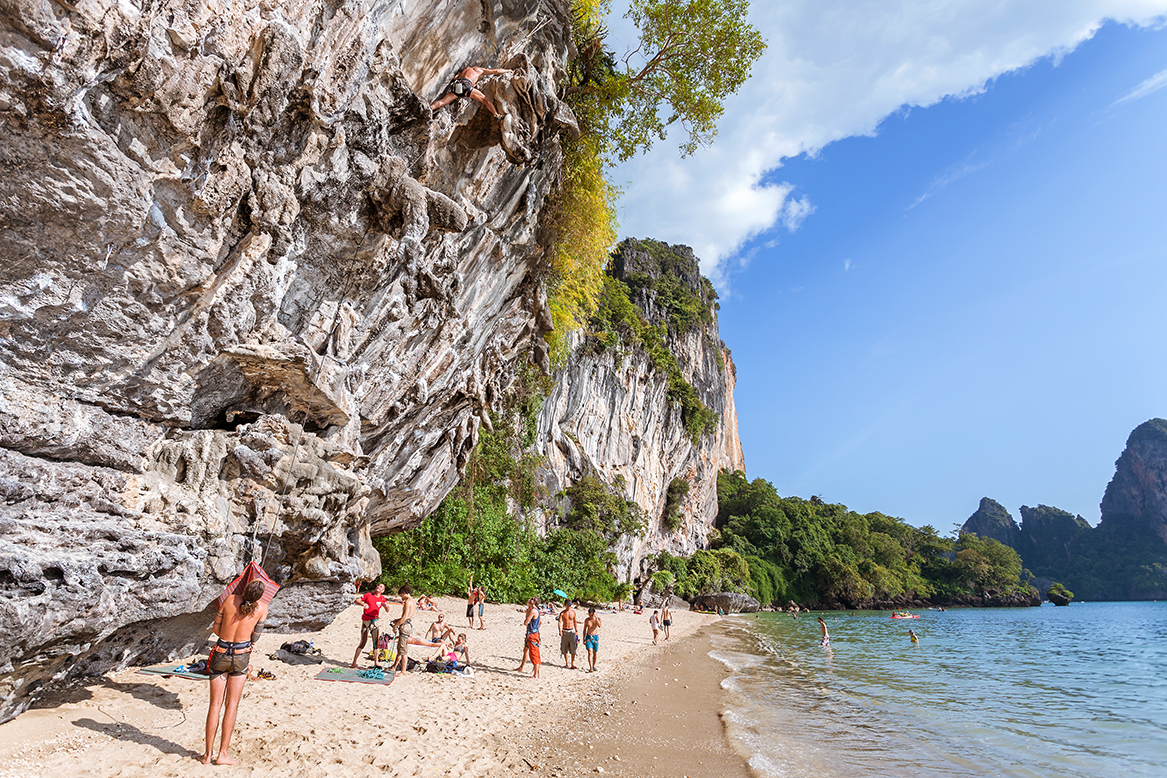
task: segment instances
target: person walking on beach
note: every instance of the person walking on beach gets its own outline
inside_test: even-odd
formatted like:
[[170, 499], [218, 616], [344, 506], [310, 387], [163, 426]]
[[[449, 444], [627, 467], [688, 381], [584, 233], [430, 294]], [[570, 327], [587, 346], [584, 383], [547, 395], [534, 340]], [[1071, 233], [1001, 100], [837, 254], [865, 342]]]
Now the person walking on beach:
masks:
[[412, 588], [406, 583], [399, 588], [398, 593], [401, 598], [402, 612], [399, 618], [390, 623], [396, 629], [397, 637], [397, 656], [393, 669], [403, 673], [407, 672], [407, 659], [409, 643], [409, 638], [412, 633], [412, 616], [416, 608], [416, 602], [412, 597]]
[[238, 764], [228, 754], [239, 703], [244, 685], [253, 645], [262, 632], [269, 606], [261, 600], [265, 591], [264, 582], [254, 579], [239, 593], [230, 595], [218, 609], [213, 629], [218, 638], [208, 662], [208, 672], [210, 679], [210, 697], [205, 729], [206, 744], [205, 751], [198, 761], [210, 765], [215, 736], [219, 726], [219, 713], [224, 704], [220, 749], [213, 763], [220, 765]]
[[667, 601], [663, 606], [661, 617], [665, 641], [669, 640], [670, 627], [672, 623], [671, 616]]
[[827, 626], [821, 617], [817, 617], [822, 633], [821, 645], [824, 647], [830, 647], [830, 638], [828, 632]]
[[384, 584], [378, 584], [373, 592], [357, 596], [354, 601], [357, 605], [363, 605], [365, 609], [362, 615], [361, 630], [361, 639], [350, 667], [356, 668], [361, 653], [371, 633], [374, 652], [374, 666], [379, 667], [379, 656], [377, 652], [379, 632], [378, 620], [381, 610], [388, 601], [384, 594], [385, 588]]
[[658, 643], [659, 628], [660, 626], [659, 622], [658, 611], [654, 610], [649, 620], [653, 634], [653, 645], [657, 645]]
[[[573, 609], [573, 604], [569, 599], [558, 618], [559, 633], [561, 638], [561, 652], [563, 656], [566, 669], [576, 669], [575, 662], [578, 645], [577, 620], [576, 613]], [[571, 658], [569, 667], [568, 660], [569, 653]]]
[[601, 619], [596, 614], [595, 608], [591, 607], [588, 611], [588, 616], [585, 620], [583, 625], [584, 645], [587, 652], [589, 667], [588, 672], [595, 672], [597, 660], [599, 640], [599, 633], [601, 625]]
[[435, 111], [459, 99], [473, 99], [486, 107], [496, 119], [501, 119], [506, 114], [501, 114], [486, 95], [475, 87], [481, 76], [509, 73], [513, 71], [509, 69], [495, 69], [472, 66], [463, 69], [447, 88], [447, 94], [431, 104], [431, 110]]
[[541, 663], [540, 648], [540, 637], [541, 615], [538, 598], [533, 597], [529, 599], [524, 621], [526, 632], [521, 662], [516, 671], [521, 673], [529, 656], [533, 666], [533, 673], [532, 678], [538, 678]]

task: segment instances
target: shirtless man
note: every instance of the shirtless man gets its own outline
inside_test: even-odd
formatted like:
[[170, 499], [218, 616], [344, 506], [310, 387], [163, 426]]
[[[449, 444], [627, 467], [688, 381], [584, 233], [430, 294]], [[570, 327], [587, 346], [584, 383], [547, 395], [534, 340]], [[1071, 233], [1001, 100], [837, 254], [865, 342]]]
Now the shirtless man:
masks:
[[426, 640], [435, 643], [440, 643], [449, 635], [454, 635], [454, 630], [445, 621], [445, 614], [439, 613], [436, 621], [433, 622], [426, 634]]
[[406, 583], [399, 588], [398, 593], [401, 598], [402, 612], [399, 618], [390, 623], [396, 629], [397, 639], [397, 656], [393, 669], [403, 673], [407, 672], [407, 659], [409, 643], [409, 638], [412, 633], [412, 616], [416, 608], [416, 602], [412, 597], [412, 588]]
[[824, 647], [830, 647], [830, 640], [827, 627], [824, 621], [821, 617], [817, 617], [822, 633], [821, 645]]
[[[561, 638], [561, 654], [563, 655], [566, 669], [576, 669], [575, 662], [578, 644], [577, 623], [577, 618], [572, 602], [568, 600], [558, 618], [559, 633]], [[568, 662], [569, 653], [571, 658], [569, 667]]]
[[528, 600], [524, 621], [526, 632], [521, 662], [516, 671], [521, 673], [529, 656], [533, 666], [533, 673], [532, 678], [538, 678], [541, 664], [540, 647], [540, 639], [541, 613], [539, 609], [539, 599], [533, 597]]
[[379, 667], [378, 641], [379, 633], [378, 619], [381, 611], [388, 601], [384, 596], [385, 584], [378, 584], [373, 592], [357, 596], [354, 601], [355, 604], [362, 605], [365, 609], [362, 615], [361, 632], [361, 640], [350, 667], [356, 668], [359, 657], [371, 633], [374, 652], [374, 666]]
[[473, 578], [471, 577], [467, 592], [467, 603], [466, 614], [469, 624], [469, 628], [473, 629], [474, 623], [474, 612], [477, 601], [477, 590], [473, 585]]
[[670, 625], [672, 624], [671, 615], [667, 602], [663, 606], [662, 614], [661, 615], [665, 641], [669, 640]]
[[589, 665], [588, 672], [595, 672], [598, 652], [599, 638], [599, 633], [601, 625], [601, 621], [600, 617], [596, 615], [595, 608], [591, 607], [588, 611], [588, 616], [583, 623], [584, 644], [587, 654]]
[[503, 74], [514, 72], [509, 69], [492, 69], [473, 66], [463, 69], [447, 88], [447, 94], [432, 103], [430, 107], [434, 111], [459, 99], [473, 99], [486, 107], [496, 119], [501, 119], [506, 114], [500, 114], [493, 104], [486, 95], [474, 86], [483, 75]]
[[255, 580], [248, 584], [241, 593], [231, 594], [220, 607], [214, 622], [214, 633], [219, 637], [208, 661], [208, 670], [210, 677], [210, 697], [206, 725], [206, 749], [199, 762], [210, 764], [215, 735], [219, 725], [219, 713], [225, 699], [226, 705], [222, 719], [222, 733], [220, 749], [213, 763], [220, 765], [238, 764], [228, 754], [239, 702], [244, 685], [252, 647], [262, 632], [269, 606], [261, 600], [266, 588], [262, 581]]

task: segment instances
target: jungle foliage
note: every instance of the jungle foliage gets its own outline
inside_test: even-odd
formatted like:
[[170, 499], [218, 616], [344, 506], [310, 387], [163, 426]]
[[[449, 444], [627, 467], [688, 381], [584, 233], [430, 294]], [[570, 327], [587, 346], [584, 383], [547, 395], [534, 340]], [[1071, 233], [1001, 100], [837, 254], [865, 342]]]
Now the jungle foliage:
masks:
[[781, 498], [771, 484], [759, 478], [749, 482], [743, 473], [722, 471], [718, 481], [719, 514], [716, 522], [720, 532], [714, 546], [735, 551], [747, 562], [752, 592], [762, 604], [809, 603], [837, 603], [850, 608], [901, 597], [940, 600], [990, 591], [1010, 593], [1028, 588], [1020, 580], [1022, 569], [1018, 553], [998, 542], [969, 534], [954, 540], [940, 537], [932, 526], [914, 528], [900, 519], [878, 513], [858, 514], [842, 505], [826, 503], [816, 497], [806, 500], [795, 497]]

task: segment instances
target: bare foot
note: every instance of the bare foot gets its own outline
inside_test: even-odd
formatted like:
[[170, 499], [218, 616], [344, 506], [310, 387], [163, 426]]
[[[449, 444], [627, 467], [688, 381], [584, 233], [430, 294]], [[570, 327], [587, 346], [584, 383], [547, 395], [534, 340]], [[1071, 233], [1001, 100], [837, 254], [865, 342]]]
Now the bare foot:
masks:
[[235, 765], [239, 762], [225, 755], [220, 755], [215, 759], [214, 763], [217, 765]]
[[211, 763], [211, 759], [210, 754], [205, 754], [197, 759], [199, 762], [205, 765], [209, 765]]
[[354, 662], [350, 665], [350, 669], [356, 669], [358, 665], [356, 664], [358, 663]]

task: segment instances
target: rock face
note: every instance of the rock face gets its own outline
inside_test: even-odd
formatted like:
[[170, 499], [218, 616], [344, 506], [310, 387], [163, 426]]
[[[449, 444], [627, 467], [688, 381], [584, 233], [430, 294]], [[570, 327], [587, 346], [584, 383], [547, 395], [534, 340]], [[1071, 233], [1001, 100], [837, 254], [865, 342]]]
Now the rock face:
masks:
[[[545, 351], [545, 299], [539, 286], [538, 213], [561, 168], [559, 132], [576, 133], [574, 117], [554, 96], [570, 44], [566, 3], [494, 0], [451, 7], [436, 0], [134, 2], [21, 0], [0, 5], [0, 211], [0, 534], [0, 721], [21, 711], [51, 679], [182, 653], [209, 632], [208, 603], [248, 559], [256, 558], [285, 588], [272, 608], [274, 625], [307, 627], [326, 622], [345, 604], [344, 588], [379, 571], [370, 535], [418, 524], [454, 485], [484, 419], [522, 361]], [[515, 69], [479, 84], [508, 115], [500, 125], [474, 102], [461, 100], [433, 117], [428, 106], [461, 67], [485, 62]]]
[[[613, 255], [612, 274], [620, 280], [634, 280], [632, 299], [649, 323], [669, 327], [666, 345], [675, 356], [683, 374], [716, 419], [712, 431], [700, 434], [695, 444], [683, 423], [681, 407], [668, 397], [668, 379], [641, 348], [587, 350], [584, 336], [577, 336], [565, 367], [557, 374], [556, 388], [543, 404], [538, 426], [539, 453], [547, 458], [543, 482], [551, 493], [559, 492], [583, 476], [594, 475], [610, 485], [623, 478], [625, 498], [641, 505], [649, 525], [644, 537], [624, 536], [615, 548], [619, 559], [618, 576], [633, 582], [643, 575], [646, 556], [664, 550], [683, 556], [705, 547], [717, 513], [716, 479], [720, 469], [745, 470], [733, 399], [735, 369], [728, 350], [719, 338], [716, 318], [681, 331], [673, 326], [661, 292], [643, 284], [643, 279], [671, 279], [711, 306], [715, 297], [690, 248], [649, 241], [624, 241]], [[677, 478], [690, 486], [680, 505], [680, 523], [674, 530], [665, 525], [664, 516], [669, 486]]]
[[991, 498], [985, 497], [981, 500], [978, 508], [960, 528], [960, 534], [973, 533], [982, 538], [991, 538], [1016, 549], [1020, 529], [1008, 510]]

